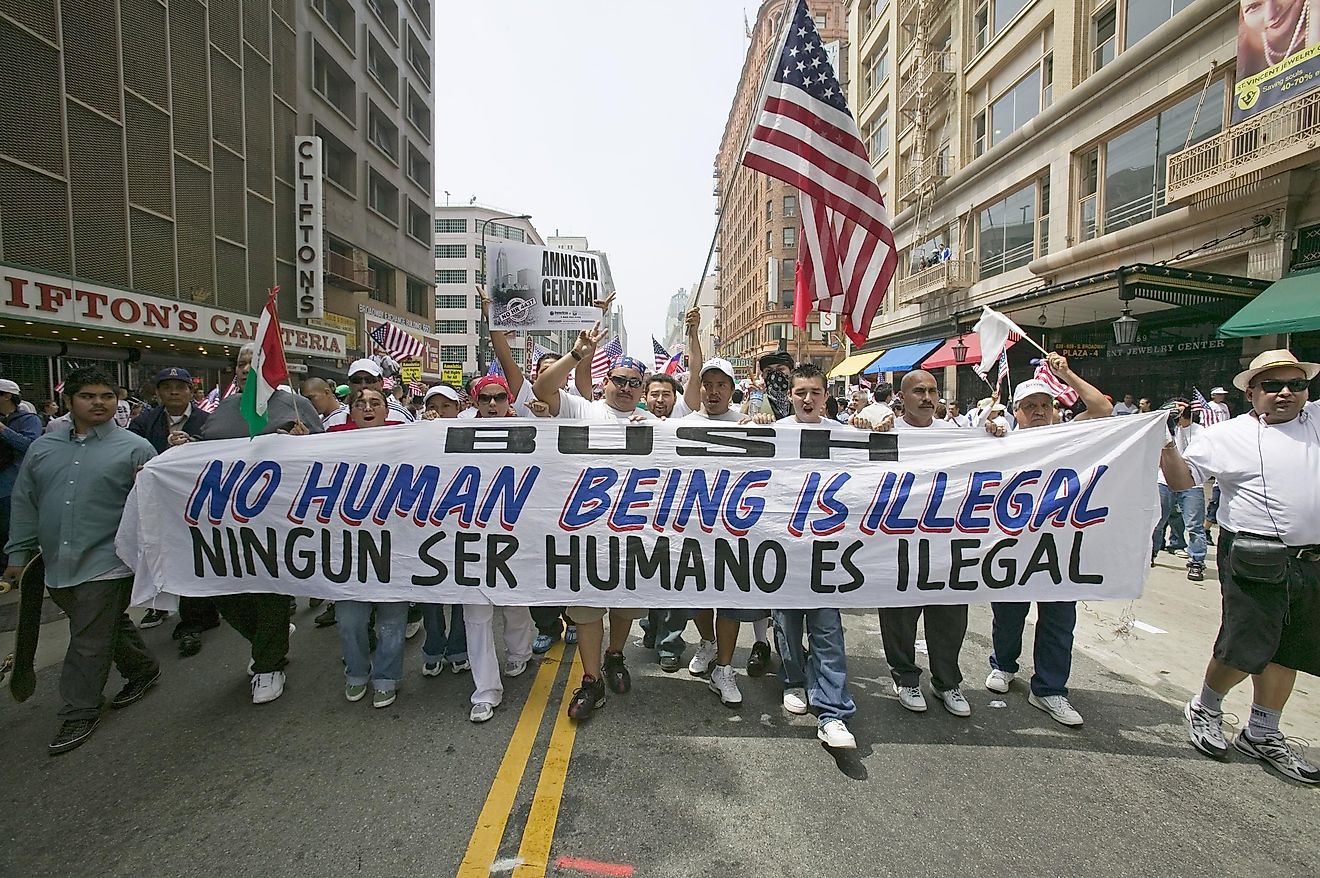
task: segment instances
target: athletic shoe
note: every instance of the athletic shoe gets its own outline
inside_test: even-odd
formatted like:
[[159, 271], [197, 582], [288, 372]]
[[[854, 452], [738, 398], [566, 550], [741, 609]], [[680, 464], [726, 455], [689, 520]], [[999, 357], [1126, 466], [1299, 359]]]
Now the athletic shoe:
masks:
[[560, 639], [561, 635], [557, 635], [538, 634], [534, 640], [532, 647], [533, 653], [537, 655], [543, 655], [551, 649], [554, 643]]
[[568, 645], [575, 645], [578, 641], [577, 630], [575, 625], [567, 625], [564, 637], [565, 643]]
[[337, 623], [335, 612], [335, 606], [333, 602], [329, 602], [323, 611], [314, 618], [314, 623], [316, 627], [320, 628], [332, 626]]
[[424, 676], [439, 676], [442, 671], [444, 662], [441, 660], [433, 663], [424, 661], [423, 663], [422, 672]]
[[604, 706], [606, 702], [606, 693], [604, 681], [584, 675], [582, 681], [582, 686], [575, 691], [567, 710], [568, 717], [580, 721], [584, 721], [589, 718], [593, 710]]
[[1208, 528], [1207, 527], [1205, 537], [1205, 541], [1207, 546], [1214, 546], [1215, 544], [1213, 537]]
[[610, 690], [618, 694], [624, 694], [630, 691], [631, 685], [630, 675], [626, 667], [624, 655], [620, 652], [606, 651], [603, 666], [603, 675]]
[[142, 698], [150, 688], [154, 686], [160, 678], [161, 672], [158, 666], [156, 671], [135, 681], [129, 681], [114, 697], [110, 703], [112, 709], [122, 709], [134, 703]]
[[308, 603], [310, 608], [316, 608], [320, 606], [325, 603], [325, 599], [321, 598], [309, 598]]
[[178, 647], [178, 651], [180, 658], [185, 658], [193, 656], [199, 653], [202, 647], [202, 642], [200, 636], [195, 633], [182, 634], [179, 640]]
[[1205, 567], [1203, 563], [1193, 562], [1189, 562], [1187, 566], [1187, 579], [1190, 581], [1203, 581], [1205, 578]]
[[345, 688], [345, 697], [348, 702], [358, 702], [365, 696], [368, 688], [365, 684], [347, 684]]
[[1190, 558], [1190, 556], [1186, 549], [1176, 549], [1172, 550], [1172, 554], [1176, 557], [1186, 560]]
[[1275, 732], [1263, 740], [1256, 740], [1247, 735], [1245, 730], [1237, 734], [1234, 743], [1235, 749], [1247, 756], [1264, 761], [1285, 777], [1306, 784], [1320, 784], [1320, 768], [1304, 759], [1292, 746], [1282, 733]]
[[722, 703], [728, 706], [740, 706], [743, 699], [736, 680], [736, 673], [730, 665], [716, 665], [711, 672], [708, 684], [708, 688], [719, 695]]
[[925, 712], [927, 708], [927, 703], [919, 686], [902, 686], [894, 681], [893, 690], [901, 705], [912, 712]]
[[818, 727], [817, 736], [828, 747], [835, 749], [856, 749], [856, 743], [855, 738], [842, 720], [833, 719], [825, 722]]
[[416, 621], [407, 621], [405, 629], [405, 639], [412, 639], [421, 629], [423, 624], [421, 620]]
[[956, 687], [952, 689], [941, 691], [937, 689], [933, 690], [935, 696], [950, 714], [959, 717], [969, 717], [972, 712], [971, 706], [959, 688]]
[[771, 665], [770, 643], [763, 641], [756, 641], [753, 646], [750, 653], [746, 670], [749, 677], [762, 677], [767, 671]]
[[1228, 747], [1222, 731], [1222, 712], [1214, 713], [1200, 706], [1198, 699], [1194, 698], [1185, 705], [1184, 714], [1188, 724], [1188, 733], [1191, 742], [1196, 749], [1206, 755], [1218, 759], [1227, 757]]
[[67, 720], [62, 723], [60, 729], [50, 743], [48, 751], [51, 756], [63, 754], [79, 747], [89, 739], [95, 730], [99, 722], [99, 718], [84, 720]]
[[993, 669], [988, 676], [985, 683], [985, 687], [990, 691], [1002, 694], [1009, 693], [1010, 685], [1015, 676], [1015, 674], [998, 669]]
[[466, 671], [470, 671], [470, 663], [467, 659], [457, 662], [451, 660], [450, 665], [451, 672], [456, 675]]
[[284, 671], [271, 672], [253, 675], [251, 682], [252, 703], [257, 704], [269, 703], [279, 698], [283, 694], [286, 678]]
[[528, 660], [515, 661], [509, 660], [505, 662], [504, 671], [504, 676], [512, 678], [519, 676], [527, 670], [529, 664]]
[[172, 632], [172, 639], [179, 640], [188, 633], [201, 634], [199, 633], [219, 627], [221, 621], [217, 618], [215, 619], [210, 619], [198, 626], [198, 623], [186, 623], [182, 621], [176, 624]]
[[799, 687], [786, 689], [783, 694], [782, 705], [787, 712], [796, 715], [803, 715], [807, 714], [809, 708], [806, 695], [805, 690]]
[[289, 631], [289, 635], [292, 636], [296, 631], [296, 626], [294, 622], [289, 622], [288, 627]]
[[469, 717], [470, 721], [474, 723], [483, 723], [490, 720], [493, 716], [494, 712], [494, 705], [484, 702], [478, 702], [472, 706]]
[[163, 623], [170, 615], [167, 611], [160, 610], [154, 609], [148, 609], [138, 624], [138, 628], [145, 629], [155, 627]]
[[709, 672], [714, 664], [717, 656], [717, 647], [715, 642], [702, 639], [699, 644], [697, 649], [688, 666], [689, 672], [694, 675], [700, 676]]
[[671, 673], [677, 672], [682, 667], [681, 656], [672, 654], [659, 655], [658, 664], [662, 672]]
[[376, 690], [373, 692], [372, 703], [373, 708], [384, 708], [388, 707], [396, 701], [397, 690]]
[[1083, 725], [1083, 718], [1072, 706], [1066, 696], [1058, 695], [1040, 697], [1032, 693], [1028, 699], [1030, 704], [1046, 712], [1058, 722], [1066, 726], [1077, 727]]
[[642, 644], [643, 648], [648, 649], [654, 649], [656, 640], [654, 629], [649, 628], [643, 631]]

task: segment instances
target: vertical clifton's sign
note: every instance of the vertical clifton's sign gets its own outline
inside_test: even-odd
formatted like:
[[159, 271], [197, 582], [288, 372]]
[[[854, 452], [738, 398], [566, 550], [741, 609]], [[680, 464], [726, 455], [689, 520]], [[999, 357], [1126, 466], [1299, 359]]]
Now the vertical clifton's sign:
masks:
[[324, 293], [323, 232], [322, 218], [323, 208], [322, 138], [311, 136], [297, 136], [295, 140], [296, 184], [296, 258], [296, 316], [301, 319], [321, 319], [324, 315]]

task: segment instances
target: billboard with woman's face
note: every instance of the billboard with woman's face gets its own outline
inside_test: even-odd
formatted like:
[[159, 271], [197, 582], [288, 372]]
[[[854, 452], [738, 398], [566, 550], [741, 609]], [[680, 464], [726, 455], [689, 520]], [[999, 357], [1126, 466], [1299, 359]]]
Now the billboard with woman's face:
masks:
[[1234, 92], [1233, 123], [1239, 122], [1267, 109], [1281, 104], [1315, 87], [1320, 80], [1320, 0], [1240, 0], [1237, 70], [1237, 82]]

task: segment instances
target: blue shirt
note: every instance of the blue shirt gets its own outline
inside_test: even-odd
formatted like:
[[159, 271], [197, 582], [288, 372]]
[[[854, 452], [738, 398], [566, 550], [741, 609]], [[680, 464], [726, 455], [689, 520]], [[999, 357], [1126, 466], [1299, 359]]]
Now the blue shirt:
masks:
[[22, 461], [28, 448], [44, 431], [39, 415], [21, 411], [16, 411], [1, 420], [6, 428], [0, 431], [0, 499], [10, 496]]
[[151, 445], [140, 436], [119, 427], [112, 420], [91, 429], [84, 437], [75, 437], [73, 429], [58, 429], [42, 436], [30, 444], [13, 489], [9, 540], [5, 548], [11, 565], [24, 565], [39, 549], [44, 556], [48, 588], [70, 587], [99, 579], [126, 567], [115, 552], [115, 539], [125, 504], [138, 468], [156, 455]]

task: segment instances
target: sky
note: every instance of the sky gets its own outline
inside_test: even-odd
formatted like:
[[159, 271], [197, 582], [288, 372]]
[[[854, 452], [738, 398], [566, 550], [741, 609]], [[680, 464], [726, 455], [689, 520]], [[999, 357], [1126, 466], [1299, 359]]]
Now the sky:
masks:
[[505, 0], [440, 6], [436, 34], [436, 201], [462, 204], [475, 195], [479, 203], [527, 214], [543, 238], [556, 234], [586, 236], [592, 248], [607, 252], [628, 329], [630, 354], [651, 358], [650, 335], [663, 336], [668, 300], [681, 287], [691, 289], [700, 278], [715, 227], [712, 168], [745, 55], [744, 17], [753, 24], [759, 3], [736, 0]]

